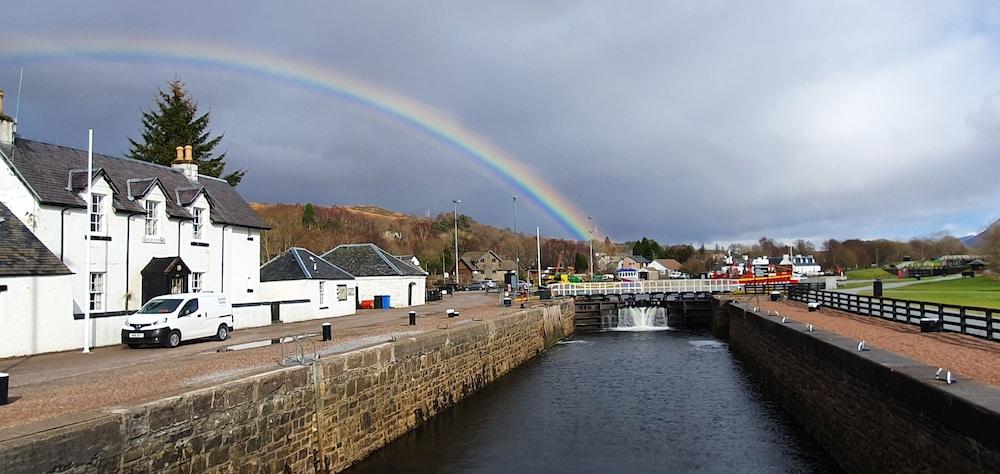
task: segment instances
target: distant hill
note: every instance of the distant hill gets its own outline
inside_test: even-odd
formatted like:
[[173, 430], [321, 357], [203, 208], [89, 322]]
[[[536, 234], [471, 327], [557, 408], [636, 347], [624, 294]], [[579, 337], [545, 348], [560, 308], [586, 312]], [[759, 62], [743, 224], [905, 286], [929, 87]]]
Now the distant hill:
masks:
[[981, 247], [985, 242], [986, 235], [995, 227], [1000, 225], [1000, 220], [997, 220], [981, 232], [977, 234], [967, 236], [959, 238], [962, 243], [969, 247], [976, 248]]
[[[314, 205], [316, 219], [310, 223], [302, 222], [304, 204], [273, 204], [251, 203], [251, 207], [273, 228], [263, 234], [261, 249], [262, 262], [269, 260], [290, 247], [303, 247], [320, 254], [338, 245], [349, 243], [374, 243], [397, 255], [416, 255], [425, 269], [433, 274], [440, 274], [443, 256], [446, 269], [453, 269], [454, 221], [452, 212], [443, 212], [432, 218], [406, 214], [374, 206], [328, 206]], [[475, 250], [494, 250], [503, 258], [513, 258], [516, 244], [522, 268], [536, 268], [536, 248], [534, 236], [522, 234], [516, 241], [512, 231], [480, 223], [466, 215], [459, 215], [459, 253]], [[542, 266], [554, 266], [561, 261], [563, 265], [572, 265], [577, 252], [588, 255], [589, 243], [577, 241], [542, 237]], [[615, 253], [623, 251], [613, 244], [608, 250]], [[595, 251], [603, 251], [604, 243], [595, 244]]]

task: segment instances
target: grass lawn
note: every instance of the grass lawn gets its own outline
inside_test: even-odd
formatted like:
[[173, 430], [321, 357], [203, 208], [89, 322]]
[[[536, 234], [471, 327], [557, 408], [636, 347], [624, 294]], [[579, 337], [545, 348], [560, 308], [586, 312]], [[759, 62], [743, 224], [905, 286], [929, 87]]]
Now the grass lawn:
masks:
[[892, 278], [896, 278], [896, 275], [890, 273], [881, 268], [874, 268], [870, 269], [859, 270], [846, 272], [845, 275], [849, 280], [882, 278], [883, 279]]
[[[867, 287], [872, 287], [872, 281], [866, 281], [860, 282], [852, 281], [854, 282], [848, 280], [846, 283], [842, 282], [838, 284], [838, 289], [849, 289]], [[887, 278], [882, 278], [883, 282], [896, 282], [915, 281], [915, 278], [898, 279], [894, 277], [885, 277]]]
[[[884, 296], [892, 298], [957, 305], [994, 308], [1000, 309], [1000, 279], [994, 277], [978, 276], [974, 278], [967, 278], [914, 284], [896, 289], [888, 289], [884, 291]], [[871, 291], [866, 291], [861, 294], [871, 295]]]

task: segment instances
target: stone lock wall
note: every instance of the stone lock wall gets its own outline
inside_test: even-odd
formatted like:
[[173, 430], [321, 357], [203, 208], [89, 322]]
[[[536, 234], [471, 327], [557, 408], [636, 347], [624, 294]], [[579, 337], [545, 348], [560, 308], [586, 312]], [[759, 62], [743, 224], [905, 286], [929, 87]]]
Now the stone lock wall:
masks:
[[110, 410], [17, 431], [0, 432], [0, 473], [72, 472], [166, 472], [189, 473], [216, 472], [338, 472], [533, 357], [573, 331], [573, 303], [564, 299], [549, 306], [526, 310], [493, 319], [460, 325], [323, 359], [310, 366], [288, 368], [133, 407]]
[[858, 353], [857, 341], [822, 331], [805, 332], [800, 324], [782, 324], [779, 318], [744, 311], [743, 306], [729, 305], [727, 322], [730, 348], [741, 361], [762, 375], [761, 380], [783, 405], [848, 472], [996, 472], [1000, 457], [1000, 389], [965, 380], [949, 386], [932, 378], [936, 369], [887, 351], [874, 349]]

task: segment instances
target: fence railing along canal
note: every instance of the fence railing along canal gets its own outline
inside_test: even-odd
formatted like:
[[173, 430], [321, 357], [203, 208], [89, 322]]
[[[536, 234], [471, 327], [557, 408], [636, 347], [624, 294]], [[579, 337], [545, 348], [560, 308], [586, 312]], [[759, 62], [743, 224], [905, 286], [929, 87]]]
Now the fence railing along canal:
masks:
[[788, 289], [788, 299], [805, 303], [816, 302], [825, 307], [861, 315], [871, 316], [914, 325], [921, 325], [921, 319], [935, 319], [940, 328], [945, 331], [961, 333], [990, 340], [998, 340], [997, 317], [1000, 313], [998, 309], [954, 305], [860, 295], [793, 286]]
[[737, 280], [723, 279], [684, 279], [682, 280], [657, 280], [577, 283], [564, 283], [550, 284], [548, 288], [553, 296], [581, 296], [603, 294], [672, 293], [724, 293], [737, 291], [741, 286]]

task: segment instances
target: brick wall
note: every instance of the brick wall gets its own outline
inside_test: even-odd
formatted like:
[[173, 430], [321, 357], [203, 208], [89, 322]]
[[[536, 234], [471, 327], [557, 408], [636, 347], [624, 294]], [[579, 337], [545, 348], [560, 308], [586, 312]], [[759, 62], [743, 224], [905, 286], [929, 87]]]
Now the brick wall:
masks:
[[288, 368], [133, 407], [127, 407], [0, 433], [0, 473], [76, 472], [335, 472], [347, 467], [529, 359], [573, 331], [573, 303], [563, 299], [548, 307], [526, 310], [483, 322], [473, 322], [327, 358], [312, 366]]
[[805, 332], [801, 324], [781, 324], [780, 318], [745, 312], [742, 307], [730, 305], [728, 311], [728, 332], [730, 348], [740, 360], [759, 373], [768, 390], [779, 398], [782, 404], [848, 472], [995, 472], [1000, 461], [1000, 389], [966, 380], [950, 386], [932, 379], [936, 369], [877, 348], [858, 353], [856, 341], [823, 331]]

